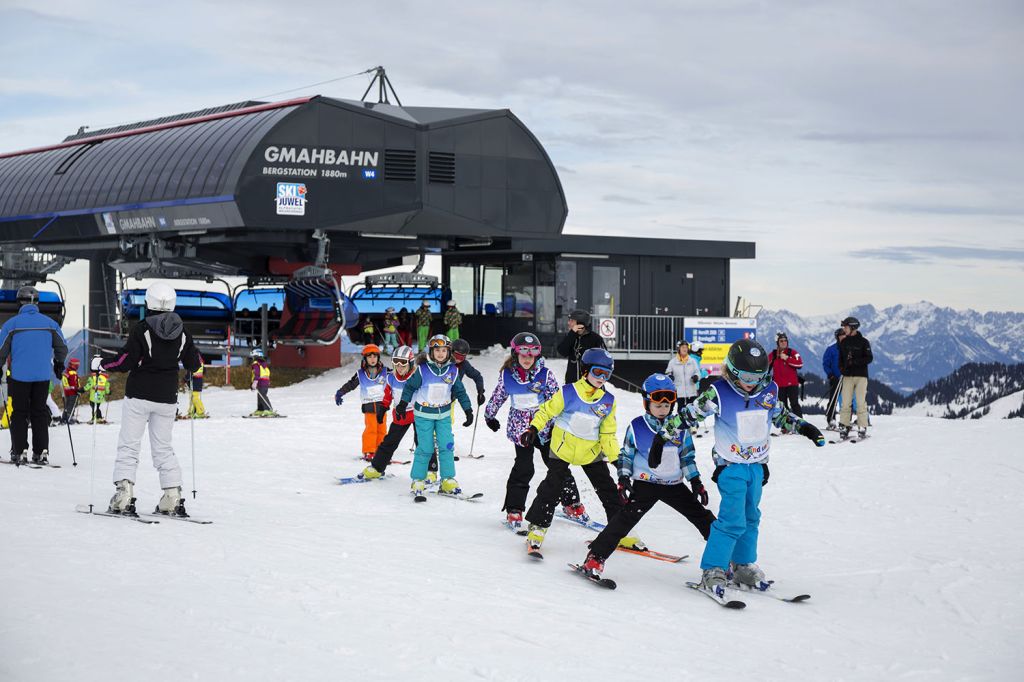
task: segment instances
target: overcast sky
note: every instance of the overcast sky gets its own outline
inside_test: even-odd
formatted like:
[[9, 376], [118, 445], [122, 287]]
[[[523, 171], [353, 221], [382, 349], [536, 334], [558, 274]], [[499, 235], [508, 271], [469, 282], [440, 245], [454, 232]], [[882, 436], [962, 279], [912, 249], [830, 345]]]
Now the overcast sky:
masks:
[[[321, 2], [283, 3], [258, 0], [172, 3], [0, 0], [0, 152], [54, 143], [84, 124], [94, 128], [269, 95], [383, 64], [404, 104], [510, 109], [537, 135], [558, 168], [570, 209], [567, 232], [756, 241], [758, 259], [733, 261], [732, 297], [804, 314], [822, 314], [865, 302], [881, 306], [924, 300], [957, 308], [1024, 311], [1024, 3], [1019, 0], [846, 2], [709, 0], [705, 2]], [[311, 93], [358, 100], [370, 77], [360, 76], [270, 99]]]

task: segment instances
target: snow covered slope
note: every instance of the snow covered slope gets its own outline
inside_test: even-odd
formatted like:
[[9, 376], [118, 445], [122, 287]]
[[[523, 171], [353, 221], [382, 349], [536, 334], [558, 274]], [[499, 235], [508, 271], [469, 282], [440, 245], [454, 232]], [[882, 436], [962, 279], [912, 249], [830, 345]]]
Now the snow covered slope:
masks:
[[[54, 460], [65, 468], [36, 470], [0, 465], [0, 680], [394, 680], [598, 680], [1015, 679], [1024, 663], [1019, 642], [1024, 633], [1024, 548], [1019, 522], [1024, 420], [949, 421], [914, 417], [875, 417], [872, 440], [817, 449], [798, 435], [773, 439], [772, 474], [763, 502], [760, 564], [779, 582], [813, 594], [809, 603], [791, 605], [751, 595], [743, 612], [726, 611], [682, 584], [698, 577], [701, 538], [685, 520], [661, 506], [650, 513], [636, 530], [655, 550], [692, 555], [684, 564], [672, 565], [619, 553], [608, 560], [606, 575], [620, 582], [615, 592], [598, 589], [568, 571], [566, 562], [583, 560], [588, 530], [557, 521], [547, 537], [543, 564], [526, 559], [522, 540], [501, 527], [500, 507], [513, 452], [504, 437], [480, 425], [475, 446], [486, 458], [456, 463], [463, 488], [486, 493], [479, 504], [434, 498], [416, 506], [408, 496], [408, 466], [392, 467], [400, 477], [376, 484], [338, 486], [335, 477], [356, 474], [362, 419], [355, 404], [334, 407], [333, 391], [353, 371], [350, 366], [270, 395], [287, 420], [241, 420], [256, 402], [250, 393], [216, 389], [203, 393], [213, 419], [194, 424], [199, 496], [188, 504], [192, 514], [216, 521], [208, 527], [167, 520], [156, 526], [74, 513], [75, 503], [107, 504], [118, 426], [72, 427], [80, 466], [71, 469], [66, 431], [52, 429]], [[146, 444], [137, 487], [140, 510], [152, 507], [160, 494]], [[190, 422], [178, 422], [174, 438], [191, 490]], [[710, 483], [710, 438], [697, 440], [698, 460], [717, 509], [718, 493]], [[619, 392], [620, 427], [641, 410], [639, 397]], [[498, 360], [491, 356], [478, 362], [490, 385]], [[585, 501], [598, 518], [604, 516], [583, 478]], [[457, 428], [458, 448], [465, 453], [473, 430]], [[89, 488], [95, 435], [95, 491]]]

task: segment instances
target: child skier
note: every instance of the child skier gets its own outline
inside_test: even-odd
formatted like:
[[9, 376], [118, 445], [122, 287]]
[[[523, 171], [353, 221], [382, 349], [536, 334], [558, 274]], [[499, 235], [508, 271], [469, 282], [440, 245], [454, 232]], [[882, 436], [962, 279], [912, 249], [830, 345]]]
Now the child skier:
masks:
[[417, 366], [415, 373], [406, 381], [399, 404], [395, 408], [395, 417], [404, 419], [409, 403], [413, 401], [414, 422], [417, 438], [417, 446], [411, 473], [411, 493], [421, 499], [425, 490], [428, 464], [434, 449], [435, 436], [439, 453], [441, 481], [440, 494], [458, 495], [462, 493], [455, 478], [454, 447], [450, 417], [453, 396], [458, 400], [465, 413], [466, 419], [462, 426], [469, 427], [473, 421], [472, 406], [463, 386], [458, 380], [458, 370], [451, 361], [451, 342], [448, 337], [440, 334], [428, 339], [428, 353], [426, 361]]
[[[496, 415], [506, 400], [511, 400], [506, 432], [515, 449], [515, 459], [507, 481], [503, 510], [506, 514], [506, 524], [512, 531], [521, 530], [530, 482], [534, 474], [534, 450], [538, 450], [546, 467], [550, 468], [550, 454], [547, 444], [550, 439], [550, 424], [545, 427], [536, 442], [529, 446], [520, 445], [520, 438], [528, 429], [541, 404], [552, 398], [559, 390], [558, 380], [546, 366], [541, 356], [542, 346], [537, 336], [529, 332], [522, 332], [515, 335], [510, 343], [510, 353], [500, 368], [498, 380], [484, 411], [485, 424], [494, 432], [501, 430]], [[580, 499], [574, 478], [568, 473], [560, 490], [560, 500], [567, 515], [589, 521]]]
[[256, 410], [249, 416], [256, 417], [268, 417], [277, 416], [270, 403], [268, 393], [271, 380], [271, 372], [269, 361], [265, 356], [262, 348], [256, 347], [251, 352], [251, 390], [258, 391]]
[[476, 403], [478, 406], [483, 404], [486, 400], [483, 375], [466, 359], [471, 350], [470, 344], [464, 339], [459, 338], [452, 342], [452, 351], [454, 362], [459, 371], [459, 380], [462, 381], [464, 377], [468, 377], [473, 380], [477, 390], [477, 398]]
[[74, 414], [77, 403], [78, 397], [83, 391], [80, 380], [79, 371], [80, 361], [76, 358], [71, 358], [65, 371], [62, 376], [62, 387], [64, 399], [64, 409], [61, 418], [61, 423], [66, 424], [74, 423]]
[[[97, 423], [106, 424], [107, 422], [102, 413], [102, 405], [104, 405], [111, 390], [107, 371], [101, 367], [97, 367], [87, 381], [84, 390], [88, 395], [92, 411], [91, 421]], [[95, 356], [93, 359], [94, 366], [101, 360], [100, 356]]]
[[712, 455], [716, 468], [712, 480], [717, 483], [721, 496], [718, 518], [713, 522], [701, 562], [702, 576], [699, 588], [720, 601], [726, 598], [725, 588], [734, 587], [764, 591], [770, 588], [756, 562], [762, 488], [768, 482], [769, 472], [767, 464], [771, 442], [769, 435], [772, 424], [786, 431], [799, 433], [822, 448], [826, 441], [816, 427], [790, 413], [778, 400], [778, 388], [773, 381], [768, 353], [758, 342], [745, 338], [732, 344], [723, 365], [723, 377], [715, 381], [684, 413], [668, 420], [660, 437], [667, 438], [688, 420], [703, 421], [707, 416], [716, 415]]
[[389, 372], [380, 361], [381, 350], [376, 344], [366, 344], [363, 349], [360, 369], [340, 388], [336, 391], [335, 400], [337, 406], [343, 405], [343, 396], [358, 387], [360, 391], [361, 411], [364, 416], [364, 430], [362, 436], [362, 455], [364, 460], [371, 461], [387, 431], [387, 427], [384, 421], [378, 421], [377, 416], [378, 407], [384, 397]]
[[[686, 429], [676, 429], [667, 442], [659, 436], [677, 398], [674, 382], [667, 375], [655, 373], [649, 376], [642, 385], [645, 414], [635, 418], [627, 428], [618, 460], [618, 489], [626, 501], [623, 508], [590, 545], [590, 549], [581, 571], [591, 577], [600, 577], [605, 562], [620, 541], [658, 501], [662, 501], [687, 518], [706, 541], [715, 517], [706, 507], [709, 499], [696, 466], [693, 439]], [[684, 479], [689, 483], [689, 490], [683, 483]]]
[[201, 396], [204, 384], [204, 369], [202, 365], [192, 374], [189, 382], [190, 394], [190, 403], [188, 413], [189, 418], [194, 419], [203, 419], [208, 418]]
[[[395, 350], [392, 356], [393, 370], [387, 374], [383, 399], [375, 405], [377, 422], [383, 425], [388, 409], [400, 400], [405, 384], [412, 375], [416, 367], [416, 353], [408, 346], [401, 346]], [[382, 478], [398, 446], [414, 421], [414, 414], [407, 411], [401, 418], [392, 412], [392, 422], [384, 438], [378, 446], [371, 462], [357, 477], [366, 479]]]
[[537, 488], [536, 496], [525, 517], [528, 523], [527, 548], [529, 554], [541, 559], [539, 550], [549, 527], [571, 465], [580, 465], [595, 489], [610, 521], [621, 508], [622, 503], [607, 466], [600, 458], [602, 451], [610, 463], [618, 458], [614, 396], [602, 388], [613, 372], [614, 360], [604, 348], [589, 348], [579, 359], [583, 377], [573, 384], [564, 386], [537, 410], [527, 431], [521, 435], [520, 444], [525, 447], [532, 447], [549, 422], [554, 421], [549, 445], [551, 456], [546, 477]]
[[387, 307], [382, 325], [384, 336], [384, 352], [391, 352], [399, 347], [398, 328], [398, 319], [394, 307]]

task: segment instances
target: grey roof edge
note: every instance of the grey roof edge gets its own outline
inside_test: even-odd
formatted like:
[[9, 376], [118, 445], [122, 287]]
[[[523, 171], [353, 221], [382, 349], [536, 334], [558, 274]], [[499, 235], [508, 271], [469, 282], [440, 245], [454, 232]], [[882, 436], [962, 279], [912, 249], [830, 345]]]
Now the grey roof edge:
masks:
[[497, 248], [483, 247], [461, 248], [444, 251], [445, 256], [481, 254], [512, 254], [516, 253], [557, 254], [572, 253], [590, 255], [649, 256], [707, 258], [752, 259], [756, 257], [756, 242], [750, 242], [676, 239], [564, 234], [553, 238], [513, 238], [509, 240], [495, 239], [498, 244]]

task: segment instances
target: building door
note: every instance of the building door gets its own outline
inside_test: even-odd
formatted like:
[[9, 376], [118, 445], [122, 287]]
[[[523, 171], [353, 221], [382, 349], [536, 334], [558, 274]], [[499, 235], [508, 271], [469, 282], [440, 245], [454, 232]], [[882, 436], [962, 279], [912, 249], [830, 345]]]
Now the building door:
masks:
[[612, 317], [620, 312], [620, 294], [621, 272], [619, 267], [613, 266], [593, 266], [592, 271], [593, 313], [595, 317]]

